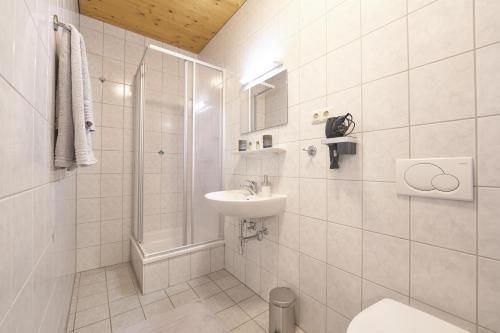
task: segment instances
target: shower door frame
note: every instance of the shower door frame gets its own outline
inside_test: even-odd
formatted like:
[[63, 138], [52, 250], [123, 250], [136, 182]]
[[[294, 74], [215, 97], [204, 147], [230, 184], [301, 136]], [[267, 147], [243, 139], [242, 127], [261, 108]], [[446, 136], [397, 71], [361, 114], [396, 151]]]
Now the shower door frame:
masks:
[[[191, 105], [192, 115], [192, 150], [191, 163], [192, 167], [191, 174], [191, 212], [193, 209], [192, 199], [194, 191], [194, 180], [195, 174], [194, 170], [195, 146], [195, 107], [196, 85], [196, 69], [197, 65], [204, 66], [219, 71], [222, 77], [221, 80], [222, 89], [221, 98], [221, 111], [219, 123], [219, 136], [220, 140], [219, 159], [221, 168], [220, 173], [220, 184], [222, 187], [224, 182], [223, 173], [223, 154], [225, 138], [224, 135], [225, 113], [225, 85], [226, 69], [174, 51], [169, 50], [152, 44], [148, 44], [141, 59], [139, 68], [136, 73], [141, 75], [140, 81], [141, 87], [140, 91], [141, 97], [139, 108], [139, 143], [138, 160], [137, 180], [137, 198], [134, 198], [134, 208], [137, 207], [138, 211], [133, 215], [137, 217], [136, 225], [137, 231], [135, 235], [137, 243], [142, 245], [144, 236], [144, 227], [143, 223], [144, 215], [143, 209], [144, 155], [144, 123], [145, 71], [145, 59], [149, 49], [154, 50], [184, 60], [184, 131], [183, 135], [184, 139], [183, 152], [184, 163], [183, 167], [184, 185], [184, 220], [186, 224], [184, 230], [184, 245], [154, 253], [145, 253], [141, 245], [140, 248], [144, 256], [150, 256], [163, 254], [172, 251], [215, 241], [220, 241], [222, 238], [212, 240], [194, 244], [191, 243], [193, 238], [192, 213], [188, 220], [188, 184], [187, 180], [188, 170], [188, 147], [187, 143], [189, 122], [189, 95], [188, 97], [189, 84], [187, 76], [188, 72], [189, 63], [192, 63], [192, 101]], [[219, 213], [219, 236], [223, 234], [223, 228], [222, 224], [223, 218]]]

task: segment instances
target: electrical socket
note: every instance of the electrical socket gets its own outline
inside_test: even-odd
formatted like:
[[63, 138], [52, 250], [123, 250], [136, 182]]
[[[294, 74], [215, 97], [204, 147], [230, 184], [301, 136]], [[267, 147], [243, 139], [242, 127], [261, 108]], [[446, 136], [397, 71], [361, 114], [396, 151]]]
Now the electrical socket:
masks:
[[328, 108], [324, 108], [316, 110], [312, 114], [312, 124], [318, 124], [326, 122], [329, 117], [334, 113]]

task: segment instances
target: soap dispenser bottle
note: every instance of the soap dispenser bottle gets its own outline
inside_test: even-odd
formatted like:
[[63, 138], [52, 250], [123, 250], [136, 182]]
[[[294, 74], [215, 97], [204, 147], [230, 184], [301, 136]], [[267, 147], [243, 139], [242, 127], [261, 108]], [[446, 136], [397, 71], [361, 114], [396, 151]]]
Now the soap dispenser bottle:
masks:
[[271, 184], [269, 180], [267, 175], [264, 175], [264, 180], [261, 185], [261, 196], [266, 197], [272, 196], [271, 195]]

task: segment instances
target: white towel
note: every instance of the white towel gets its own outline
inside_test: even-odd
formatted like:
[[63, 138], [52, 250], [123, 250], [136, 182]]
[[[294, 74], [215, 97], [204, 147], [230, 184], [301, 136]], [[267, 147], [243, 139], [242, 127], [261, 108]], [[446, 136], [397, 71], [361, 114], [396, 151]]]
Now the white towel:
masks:
[[76, 166], [87, 166], [95, 164], [97, 161], [93, 154], [91, 136], [91, 131], [95, 131], [92, 105], [91, 86], [84, 40], [78, 31], [74, 26], [70, 26], [71, 32], [64, 29], [61, 37], [59, 53], [59, 68], [57, 96], [57, 136], [55, 154], [55, 163], [56, 167], [72, 168]]

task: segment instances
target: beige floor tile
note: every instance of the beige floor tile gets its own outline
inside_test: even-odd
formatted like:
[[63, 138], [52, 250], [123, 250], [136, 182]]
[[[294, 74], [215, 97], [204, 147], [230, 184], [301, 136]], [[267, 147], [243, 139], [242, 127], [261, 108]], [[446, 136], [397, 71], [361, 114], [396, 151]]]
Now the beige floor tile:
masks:
[[194, 287], [193, 288], [196, 293], [200, 298], [205, 299], [218, 293], [222, 291], [221, 290], [216, 284], [212, 282], [207, 282], [209, 283], [204, 284]]
[[234, 306], [219, 312], [216, 315], [222, 322], [227, 329], [231, 330], [250, 320], [250, 318], [239, 306], [235, 305]]
[[229, 307], [234, 305], [235, 303], [223, 292], [221, 292], [217, 294], [206, 299], [205, 301], [210, 310], [214, 313], [216, 313]]
[[231, 275], [229, 275], [222, 278], [215, 281], [215, 282], [221, 289], [225, 290], [236, 286], [240, 284], [240, 282], [238, 279]]
[[79, 281], [79, 287], [91, 284], [93, 284], [101, 282], [105, 282], [106, 280], [105, 272], [103, 271], [99, 271], [92, 274], [88, 274], [81, 277]]
[[231, 299], [237, 303], [238, 303], [254, 295], [255, 295], [254, 292], [244, 285], [240, 284], [236, 286], [226, 290], [225, 292], [228, 294]]
[[198, 286], [209, 282], [211, 281], [207, 276], [204, 276], [188, 281], [188, 284], [192, 287]]
[[109, 302], [112, 302], [123, 297], [129, 296], [138, 294], [137, 293], [137, 289], [133, 286], [128, 286], [124, 287], [120, 287], [108, 290], [108, 294]]
[[69, 314], [67, 322], [67, 330], [68, 332], [73, 331], [74, 327], [75, 315], [74, 313], [70, 314]]
[[78, 297], [84, 297], [106, 292], [107, 287], [105, 281], [95, 283], [79, 287], [78, 292]]
[[141, 306], [137, 295], [133, 295], [121, 298], [109, 303], [110, 313], [111, 317], [117, 316], [119, 314], [129, 311], [133, 309], [138, 308]]
[[187, 290], [191, 289], [191, 288], [188, 284], [184, 282], [184, 283], [177, 284], [166, 289], [165, 290], [168, 296], [171, 296]]
[[122, 288], [123, 289], [132, 288], [135, 286], [132, 279], [129, 277], [120, 277], [115, 279], [109, 280], [107, 282], [107, 288], [110, 289]]
[[268, 303], [258, 296], [256, 295], [239, 303], [239, 305], [249, 316], [253, 318], [264, 312], [269, 309], [269, 307]]
[[232, 332], [237, 333], [265, 333], [266, 331], [259, 326], [256, 322], [252, 321], [248, 321], [242, 325], [232, 330]]
[[269, 329], [269, 311], [267, 311], [263, 313], [254, 318], [255, 322], [256, 321], [267, 333]]
[[109, 313], [108, 304], [104, 304], [81, 312], [76, 313], [75, 320], [75, 324], [74, 328], [77, 329], [94, 323], [109, 318]]
[[189, 303], [198, 298], [198, 296], [194, 293], [195, 292], [191, 289], [179, 293], [169, 297], [170, 298], [176, 308], [177, 307]]
[[149, 304], [163, 299], [167, 297], [167, 295], [164, 290], [161, 290], [154, 292], [144, 295], [139, 295], [139, 299], [141, 303], [143, 306]]
[[136, 308], [136, 309], [126, 312], [111, 318], [112, 330], [115, 332], [121, 329], [123, 329], [145, 320], [143, 312], [141, 308]]
[[209, 278], [215, 281], [223, 278], [229, 276], [231, 276], [230, 273], [223, 269], [218, 271], [208, 274], [208, 276]]
[[111, 333], [111, 328], [110, 319], [106, 319], [106, 320], [95, 323], [88, 326], [83, 327], [74, 331], [74, 333]]
[[168, 298], [165, 298], [165, 299], [145, 305], [143, 308], [146, 318], [147, 319], [159, 314], [165, 313], [172, 310], [174, 308], [171, 302]]
[[107, 304], [108, 303], [108, 299], [107, 292], [103, 292], [101, 293], [83, 297], [79, 297], [77, 300], [77, 307], [76, 311], [79, 312], [98, 306], [103, 304]]

